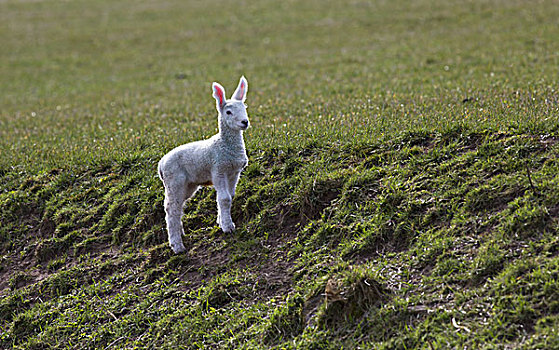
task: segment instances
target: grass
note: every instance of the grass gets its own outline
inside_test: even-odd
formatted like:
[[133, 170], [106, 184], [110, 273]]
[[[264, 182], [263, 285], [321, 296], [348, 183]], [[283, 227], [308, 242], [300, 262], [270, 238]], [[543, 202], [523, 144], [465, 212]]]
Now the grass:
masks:
[[[0, 149], [0, 348], [223, 348], [328, 349], [351, 348], [558, 348], [558, 316], [559, 134], [557, 10], [552, 1], [537, 2], [437, 1], [347, 2], [315, 1], [223, 3], [216, 1], [21, 1], [0, 1]], [[238, 231], [226, 236], [215, 225], [215, 193], [205, 188], [185, 207], [186, 254], [174, 256], [166, 242], [162, 204], [163, 190], [155, 170], [158, 159], [176, 145], [211, 135], [217, 130], [210, 82], [220, 81], [231, 93], [241, 73], [250, 81], [248, 103], [252, 127], [244, 134], [250, 159], [232, 208]]]

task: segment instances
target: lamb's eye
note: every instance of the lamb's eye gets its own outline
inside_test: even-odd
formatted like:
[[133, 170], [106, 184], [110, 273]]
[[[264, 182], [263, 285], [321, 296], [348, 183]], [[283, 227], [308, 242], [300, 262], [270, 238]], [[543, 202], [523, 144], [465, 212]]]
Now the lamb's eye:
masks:
[[232, 113], [229, 109], [228, 111], [226, 111], [227, 116], [228, 115], [232, 115]]

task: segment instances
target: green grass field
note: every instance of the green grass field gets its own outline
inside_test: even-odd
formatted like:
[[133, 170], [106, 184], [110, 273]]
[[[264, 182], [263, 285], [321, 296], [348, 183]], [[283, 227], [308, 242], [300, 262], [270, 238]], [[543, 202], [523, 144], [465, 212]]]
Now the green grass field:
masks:
[[[438, 1], [216, 1], [0, 0], [0, 348], [11, 349], [198, 349], [548, 349], [559, 348], [559, 16], [557, 1]], [[242, 175], [232, 209], [237, 232], [224, 235], [216, 225], [215, 191], [206, 187], [185, 205], [186, 254], [174, 256], [166, 241], [162, 185], [156, 174], [157, 161], [176, 145], [214, 135], [218, 127], [211, 83], [218, 80], [230, 95], [243, 73], [249, 81], [248, 105], [252, 127], [244, 134], [250, 163]]]

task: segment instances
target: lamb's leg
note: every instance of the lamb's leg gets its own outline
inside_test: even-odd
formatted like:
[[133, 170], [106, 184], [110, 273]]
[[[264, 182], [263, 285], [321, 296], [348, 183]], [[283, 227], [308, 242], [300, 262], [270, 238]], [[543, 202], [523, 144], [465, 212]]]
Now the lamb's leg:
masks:
[[240, 175], [240, 172], [234, 172], [228, 175], [228, 187], [232, 198], [235, 196], [236, 188]]
[[219, 225], [226, 234], [235, 230], [235, 226], [232, 220], [230, 211], [231, 209], [232, 197], [230, 193], [228, 179], [224, 174], [219, 174], [213, 177], [213, 183], [217, 193], [218, 215]]
[[[227, 177], [227, 181], [229, 192], [231, 196], [231, 200], [233, 200], [234, 196], [235, 196], [236, 186], [238, 182], [240, 174], [240, 172], [236, 172], [229, 174]], [[218, 209], [217, 222], [219, 226], [221, 222], [220, 219], [220, 214]]]
[[184, 231], [181, 219], [183, 214], [183, 205], [186, 199], [192, 196], [198, 187], [191, 184], [187, 184], [183, 181], [175, 181], [165, 185], [165, 200], [164, 204], [165, 208], [169, 243], [172, 249], [176, 253], [180, 253], [186, 250], [182, 241], [182, 237]]

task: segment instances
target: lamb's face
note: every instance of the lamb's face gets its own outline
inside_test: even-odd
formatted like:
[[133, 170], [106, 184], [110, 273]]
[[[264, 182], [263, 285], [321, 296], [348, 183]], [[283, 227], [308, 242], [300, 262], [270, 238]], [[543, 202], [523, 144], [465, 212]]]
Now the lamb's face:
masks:
[[228, 127], [234, 130], [245, 130], [249, 127], [249, 123], [247, 111], [246, 106], [243, 102], [235, 100], [228, 100], [223, 108], [222, 113], [222, 117]]

